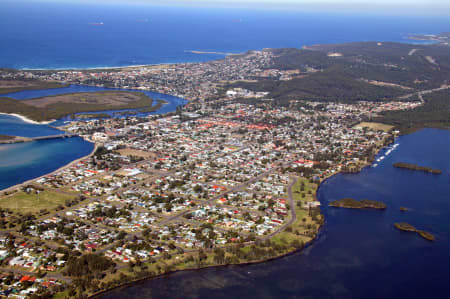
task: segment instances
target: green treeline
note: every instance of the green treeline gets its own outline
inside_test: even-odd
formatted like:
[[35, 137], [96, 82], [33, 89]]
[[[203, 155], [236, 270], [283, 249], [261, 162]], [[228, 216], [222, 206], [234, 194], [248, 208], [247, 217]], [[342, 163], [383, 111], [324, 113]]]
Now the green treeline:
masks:
[[[276, 78], [256, 78], [259, 82], [238, 82], [225, 87], [227, 88], [240, 87], [254, 91], [265, 91], [281, 105], [287, 105], [289, 100], [309, 100], [349, 102], [362, 100], [371, 101], [396, 100], [399, 96], [410, 94], [416, 91], [436, 88], [446, 83], [450, 75], [450, 52], [447, 47], [440, 45], [412, 45], [396, 43], [382, 43], [369, 42], [332, 45], [321, 45], [309, 47], [305, 49], [277, 49], [271, 50], [275, 55], [274, 62], [266, 68], [272, 68], [284, 70], [301, 70], [300, 74], [287, 81], [283, 81]], [[401, 85], [397, 86], [382, 85], [383, 82]], [[375, 81], [380, 82], [377, 86], [366, 81]], [[408, 55], [412, 49], [416, 49], [412, 55]], [[328, 56], [332, 53], [342, 56]]]
[[425, 104], [416, 108], [411, 110], [393, 111], [386, 111], [380, 116], [373, 119], [375, 121], [395, 125], [403, 133], [408, 133], [424, 127], [442, 128], [446, 129], [450, 128], [450, 90], [444, 90], [423, 96]]
[[283, 81], [272, 79], [262, 80], [256, 83], [248, 82], [238, 82], [231, 87], [239, 87], [255, 91], [265, 91], [281, 105], [287, 105], [290, 100], [309, 100], [350, 102], [359, 101], [378, 101], [388, 99], [393, 99], [407, 93], [404, 89], [390, 87], [373, 85], [344, 75], [340, 66], [336, 66], [331, 69], [326, 71], [310, 74], [305, 77], [300, 77], [287, 81]]

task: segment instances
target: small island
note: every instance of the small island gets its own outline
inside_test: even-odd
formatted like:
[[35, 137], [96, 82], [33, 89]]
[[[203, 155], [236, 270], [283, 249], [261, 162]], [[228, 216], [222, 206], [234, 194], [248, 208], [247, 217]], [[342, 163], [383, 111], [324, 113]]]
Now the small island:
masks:
[[394, 223], [394, 226], [398, 229], [404, 231], [408, 231], [415, 232], [418, 230], [415, 227], [405, 222], [400, 222], [402, 223]]
[[428, 167], [421, 166], [414, 164], [402, 162], [397, 162], [392, 165], [397, 168], [401, 168], [418, 171], [422, 171], [434, 174], [441, 174], [442, 172], [441, 170]]
[[398, 230], [410, 232], [415, 232], [423, 238], [429, 241], [434, 241], [435, 239], [434, 235], [426, 231], [420, 230], [409, 224], [405, 222], [401, 222], [399, 223], [394, 223], [394, 225]]
[[337, 200], [330, 202], [329, 206], [336, 207], [344, 208], [365, 209], [377, 209], [382, 210], [386, 209], [386, 204], [385, 204], [381, 202], [372, 200], [364, 199], [360, 201], [356, 200], [352, 198], [342, 198], [344, 199]]

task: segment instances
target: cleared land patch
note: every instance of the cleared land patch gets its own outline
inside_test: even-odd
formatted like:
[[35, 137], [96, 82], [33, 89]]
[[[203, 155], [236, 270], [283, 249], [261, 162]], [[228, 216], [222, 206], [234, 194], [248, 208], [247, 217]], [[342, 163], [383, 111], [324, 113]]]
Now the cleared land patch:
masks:
[[374, 122], [362, 122], [353, 127], [356, 128], [362, 128], [366, 127], [375, 130], [381, 130], [387, 132], [391, 130], [394, 126], [391, 125]]
[[121, 155], [128, 156], [134, 156], [146, 158], [150, 157], [154, 157], [155, 155], [152, 153], [144, 151], [127, 148], [123, 149], [118, 150], [118, 151]]
[[13, 211], [20, 212], [31, 212], [33, 213], [38, 212], [42, 209], [46, 209], [48, 210], [53, 209], [60, 205], [64, 205], [65, 201], [73, 199], [74, 195], [63, 194], [45, 190], [39, 193], [33, 192], [28, 193], [21, 191], [9, 196], [2, 196], [0, 199], [0, 207], [9, 209]]

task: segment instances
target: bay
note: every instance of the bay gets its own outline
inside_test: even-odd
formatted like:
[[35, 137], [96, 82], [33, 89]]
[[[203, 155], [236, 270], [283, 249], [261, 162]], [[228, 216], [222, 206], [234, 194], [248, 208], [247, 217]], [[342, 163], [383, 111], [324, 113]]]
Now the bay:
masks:
[[64, 1], [7, 1], [0, 1], [0, 27], [9, 29], [0, 31], [0, 67], [23, 69], [85, 68], [187, 62], [201, 62], [220, 58], [224, 56], [210, 53], [194, 54], [191, 50], [210, 52], [240, 53], [250, 50], [260, 50], [264, 48], [299, 47], [320, 43], [337, 43], [357, 41], [381, 41], [412, 42], [404, 38], [409, 33], [439, 33], [450, 28], [450, 18], [443, 16], [416, 16], [396, 15], [335, 13], [323, 11], [317, 12], [277, 10], [241, 9], [176, 7], [143, 4], [139, 5], [119, 4], [110, 5], [93, 1], [89, 4]]

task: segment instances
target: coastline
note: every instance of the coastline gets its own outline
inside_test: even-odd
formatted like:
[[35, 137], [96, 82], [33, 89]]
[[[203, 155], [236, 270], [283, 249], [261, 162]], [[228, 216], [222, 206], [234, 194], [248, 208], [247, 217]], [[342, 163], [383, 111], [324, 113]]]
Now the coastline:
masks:
[[20, 119], [21, 120], [26, 123], [30, 124], [43, 125], [47, 125], [55, 121], [56, 120], [44, 121], [40, 122], [30, 119], [25, 116], [19, 114], [13, 113], [4, 113], [0, 112], [0, 115], [8, 115], [13, 116]]
[[294, 254], [299, 253], [313, 245], [315, 240], [321, 235], [321, 230], [324, 224], [321, 224], [319, 228], [315, 237], [309, 241], [305, 243], [303, 247], [284, 253], [280, 255], [265, 259], [252, 261], [246, 261], [238, 263], [223, 264], [211, 265], [207, 265], [201, 266], [197, 268], [190, 268], [179, 270], [174, 270], [164, 273], [159, 274], [155, 276], [149, 276], [130, 281], [125, 283], [106, 290], [102, 290], [88, 296], [89, 299], [99, 298], [99, 296], [106, 294], [115, 290], [121, 289], [125, 289], [132, 286], [143, 282], [166, 277], [170, 276], [170, 275], [185, 271], [196, 271], [211, 268], [241, 267], [269, 262], [283, 258]]
[[64, 170], [81, 161], [92, 156], [95, 152], [99, 146], [95, 143], [90, 141], [83, 138], [86, 141], [94, 144], [94, 148], [93, 149], [89, 154], [72, 161], [69, 163], [60, 167], [57, 169], [51, 172], [32, 179], [26, 181], [0, 190], [0, 192], [9, 192], [19, 188], [25, 185], [28, 185], [39, 179], [49, 175], [51, 175], [63, 170]]
[[[15, 70], [26, 71], [70, 71], [74, 70], [79, 71], [86, 70], [84, 71], [107, 70], [135, 69], [145, 67], [150, 68], [155, 68], [172, 67], [182, 63], [183, 65], [187, 64], [204, 63], [218, 60], [222, 60], [223, 58], [217, 59], [210, 59], [200, 62], [171, 62], [148, 64], [127, 65], [121, 66], [108, 66], [86, 67], [77, 67], [47, 68], [18, 68]], [[184, 53], [190, 53], [200, 55], [209, 55], [207, 54], [221, 55], [227, 57], [227, 56], [238, 55], [245, 53], [245, 51], [240, 53], [222, 52], [214, 52], [191, 50], [185, 50]]]
[[[63, 170], [75, 164], [84, 159], [92, 156], [98, 148], [98, 144], [81, 136], [79, 137], [82, 138], [87, 142], [94, 144], [94, 148], [89, 154], [72, 161], [69, 163], [51, 172], [32, 179], [26, 181], [0, 190], [0, 192], [8, 192], [21, 187], [21, 186], [30, 184], [34, 181], [46, 176], [51, 175], [55, 173]], [[55, 120], [40, 122], [34, 121], [22, 115], [13, 113], [4, 113], [0, 112], [0, 115], [9, 115], [18, 118], [26, 123], [40, 125], [47, 125], [57, 120]], [[162, 100], [158, 100], [156, 105], [151, 107], [155, 107], [159, 105], [158, 109], [169, 102]], [[174, 112], [173, 112], [169, 112], [158, 114], [157, 115], [163, 116]]]
[[[165, 273], [161, 273], [154, 276], [148, 276], [139, 278], [113, 287], [109, 289], [99, 291], [87, 297], [91, 299], [94, 299], [118, 289], [125, 289], [134, 285], [148, 281], [169, 276], [176, 273], [184, 271], [194, 271], [209, 268], [220, 268], [232, 266], [244, 266], [269, 262], [303, 251], [313, 245], [323, 232], [323, 228], [327, 219], [324, 216], [324, 221], [320, 224], [314, 237], [310, 241], [306, 242], [302, 248], [297, 248], [291, 251], [286, 252], [276, 256], [265, 259], [253, 261], [245, 261], [238, 263], [211, 265], [206, 265], [195, 268], [189, 268], [169, 271]], [[324, 203], [318, 199], [317, 195], [320, 189], [325, 182], [334, 176], [344, 172], [340, 170], [321, 178], [321, 179], [319, 184], [313, 197], [320, 202], [322, 207]], [[392, 143], [381, 145], [372, 156], [374, 159], [381, 151]], [[359, 173], [365, 168], [370, 166], [375, 162], [366, 162], [354, 173]], [[393, 144], [398, 137], [398, 136], [394, 139]]]
[[91, 67], [67, 68], [20, 68], [15, 70], [26, 71], [81, 71], [110, 70], [132, 69], [145, 67], [152, 68], [160, 68], [172, 66], [180, 64], [193, 64], [199, 62], [169, 62], [165, 63], [159, 63], [151, 64], [135, 65], [113, 66], [108, 67], [108, 66]]

